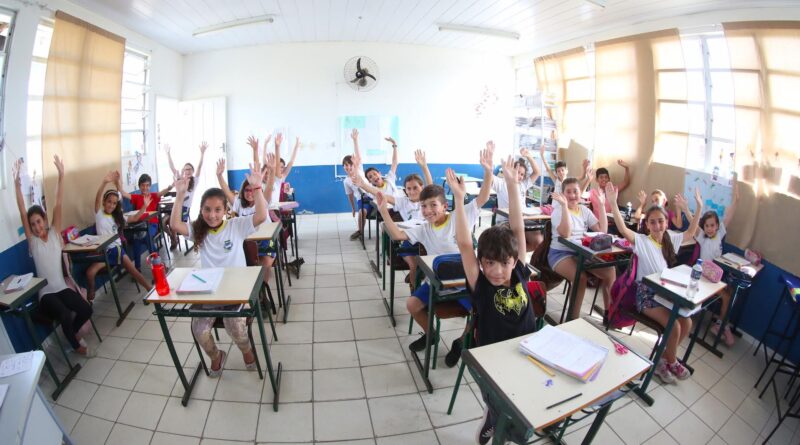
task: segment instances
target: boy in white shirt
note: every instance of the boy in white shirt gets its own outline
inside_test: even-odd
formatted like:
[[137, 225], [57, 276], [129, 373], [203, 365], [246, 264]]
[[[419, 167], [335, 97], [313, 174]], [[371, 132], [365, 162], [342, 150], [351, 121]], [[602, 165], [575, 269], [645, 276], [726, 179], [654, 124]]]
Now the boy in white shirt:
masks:
[[[387, 205], [387, 201], [381, 193], [378, 194], [377, 201], [386, 228], [395, 240], [406, 240], [412, 243], [422, 243], [428, 254], [434, 256], [459, 253], [455, 235], [456, 225], [453, 220], [455, 216], [447, 211], [447, 204], [443, 187], [430, 183], [420, 193], [421, 210], [426, 223], [409, 229], [400, 229], [391, 219]], [[464, 207], [469, 227], [474, 226], [479, 216], [481, 207], [488, 201], [492, 176], [492, 161], [493, 151], [488, 148], [481, 152], [480, 161], [484, 171], [484, 178], [479, 195]], [[407, 300], [407, 309], [416, 322], [426, 331], [428, 326], [428, 318], [427, 309], [430, 286], [426, 281]], [[409, 349], [416, 352], [426, 348], [426, 333], [420, 338], [409, 345]], [[472, 308], [466, 297], [458, 301], [467, 309]]]
[[[514, 163], [514, 170], [509, 172], [502, 172], [502, 176], [493, 176], [492, 189], [496, 194], [497, 198], [497, 208], [509, 209], [509, 193], [506, 185], [505, 174], [516, 175], [516, 181], [520, 196], [520, 201], [523, 208], [525, 207], [526, 194], [527, 190], [531, 188], [540, 174], [537, 163], [532, 157], [527, 149], [520, 147], [520, 153], [522, 157]], [[526, 238], [526, 251], [532, 251], [542, 242], [542, 234], [538, 231], [530, 230], [526, 230], [525, 234]], [[497, 222], [506, 222], [508, 218], [498, 215], [496, 218]], [[531, 174], [527, 176], [527, 168], [525, 164], [526, 159], [531, 166]]]

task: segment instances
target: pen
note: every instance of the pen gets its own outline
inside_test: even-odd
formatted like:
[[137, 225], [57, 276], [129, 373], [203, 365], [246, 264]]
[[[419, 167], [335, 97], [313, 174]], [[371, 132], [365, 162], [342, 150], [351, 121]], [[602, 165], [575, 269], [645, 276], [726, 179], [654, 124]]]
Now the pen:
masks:
[[193, 273], [192, 272], [192, 276], [198, 280], [204, 283], [207, 283], [207, 281]]
[[547, 374], [552, 377], [556, 375], [556, 374], [542, 364], [531, 356], [527, 354], [527, 357], [530, 361], [541, 369]]
[[555, 403], [551, 405], [546, 407], [546, 409], [550, 409], [565, 403], [581, 396], [582, 394], [583, 393], [579, 393], [575, 395]]

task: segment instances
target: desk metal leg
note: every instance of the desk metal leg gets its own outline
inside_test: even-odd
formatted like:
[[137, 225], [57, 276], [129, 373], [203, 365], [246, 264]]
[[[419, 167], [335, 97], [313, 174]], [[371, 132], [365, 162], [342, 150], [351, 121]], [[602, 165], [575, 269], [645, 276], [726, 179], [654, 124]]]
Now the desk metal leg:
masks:
[[677, 305], [673, 305], [667, 324], [662, 335], [662, 339], [656, 350], [653, 360], [654, 364], [645, 375], [641, 385], [633, 391], [649, 406], [653, 406], [654, 400], [646, 391], [653, 376], [656, 368], [664, 352], [667, 342], [679, 313], [678, 314], [679, 309]]
[[[279, 251], [276, 256], [276, 260], [274, 264], [276, 275], [276, 286], [279, 300], [282, 302], [283, 310], [283, 322], [286, 323], [288, 316], [289, 306], [291, 302], [291, 297], [286, 295], [286, 291], [283, 284], [282, 269], [283, 264], [281, 259], [280, 244], [279, 241], [278, 246]], [[289, 273], [287, 270], [287, 276]]]
[[[687, 361], [691, 348], [695, 342], [704, 347], [719, 358], [723, 358], [724, 354], [718, 347], [720, 341], [726, 326], [736, 299], [740, 288], [737, 286], [729, 302], [725, 317], [721, 321], [717, 334], [715, 336], [713, 343], [709, 343], [705, 340], [705, 336], [701, 337], [699, 336], [700, 326], [705, 317], [705, 313], [701, 313], [700, 318], [697, 324], [694, 335], [683, 361]], [[712, 315], [710, 323], [714, 323]]]
[[412, 351], [412, 357], [419, 371], [428, 392], [429, 393], [433, 393], [433, 389], [429, 377], [429, 371], [430, 369], [433, 341], [438, 341], [438, 337], [434, 339], [437, 333], [434, 330], [434, 296], [435, 292], [434, 287], [431, 283], [430, 289], [428, 307], [428, 324], [426, 334], [426, 340], [424, 364], [420, 361], [417, 353]]
[[[394, 262], [390, 260], [390, 269], [389, 273], [390, 277], [390, 298], [388, 302], [384, 296], [383, 301], [392, 325], [394, 328], [396, 325], [396, 321], [393, 313], [394, 301], [395, 279], [395, 269]], [[393, 248], [393, 244], [391, 241], [388, 243], [389, 247], [389, 259], [393, 258], [394, 249]], [[386, 243], [384, 246], [384, 254], [386, 247]], [[385, 267], [385, 258], [384, 260], [384, 269]], [[385, 276], [384, 279], [385, 282]]]
[[113, 297], [116, 305], [119, 317], [115, 325], [119, 327], [136, 304], [132, 300], [124, 311], [121, 306], [118, 293], [113, 275], [113, 270], [110, 264], [108, 257], [108, 249], [104, 253], [104, 258], [106, 269], [109, 273], [109, 280], [112, 292]]
[[386, 268], [387, 248], [387, 244], [392, 242], [388, 238], [386, 230], [384, 233], [382, 243], [381, 255], [380, 261], [381, 259], [381, 267], [382, 271], [381, 275], [382, 281], [382, 290], [386, 291]]
[[592, 443], [596, 435], [603, 423], [613, 403], [614, 402], [609, 402], [598, 411], [587, 433], [582, 442], [582, 445], [588, 445]]
[[[69, 369], [68, 373], [63, 380], [60, 380], [52, 364], [45, 353], [45, 367], [56, 385], [56, 388], [52, 395], [53, 400], [57, 400], [60, 395], [81, 368], [81, 364], [77, 363], [73, 366], [64, 352], [64, 356]], [[35, 327], [28, 311], [24, 309], [21, 310], [27, 327], [37, 349], [43, 351], [45, 351], [37, 333]]]
[[273, 409], [276, 413], [278, 410], [280, 386], [282, 371], [282, 363], [278, 362], [277, 373], [277, 377], [274, 372], [264, 327], [264, 322], [261, 310], [261, 305], [256, 301], [254, 305], [251, 301], [251, 305], [255, 306], [255, 311], [264, 354], [268, 373], [273, 392]]
[[[188, 381], [179, 358], [173, 344], [163, 313], [162, 308], [160, 303], [155, 303], [155, 311], [169, 351], [185, 393], [182, 398], [181, 403], [184, 407], [187, 406], [191, 393], [202, 368], [201, 363], [198, 363], [192, 376], [191, 381]], [[203, 350], [198, 352], [203, 355]]]
[[376, 253], [375, 254], [375, 262], [370, 260], [370, 264], [373, 270], [380, 279], [382, 276], [379, 265], [380, 263], [380, 242], [381, 238], [380, 231], [380, 222], [376, 220], [376, 228], [375, 249]]

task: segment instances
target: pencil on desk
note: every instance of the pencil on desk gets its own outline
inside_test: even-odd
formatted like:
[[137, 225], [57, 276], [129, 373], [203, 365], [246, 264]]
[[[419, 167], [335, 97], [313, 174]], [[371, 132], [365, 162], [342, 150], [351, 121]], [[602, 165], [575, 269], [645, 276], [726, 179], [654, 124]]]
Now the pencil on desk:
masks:
[[527, 355], [528, 360], [530, 361], [537, 366], [543, 371], [547, 374], [552, 377], [556, 376], [556, 374], [551, 370], [529, 355]]

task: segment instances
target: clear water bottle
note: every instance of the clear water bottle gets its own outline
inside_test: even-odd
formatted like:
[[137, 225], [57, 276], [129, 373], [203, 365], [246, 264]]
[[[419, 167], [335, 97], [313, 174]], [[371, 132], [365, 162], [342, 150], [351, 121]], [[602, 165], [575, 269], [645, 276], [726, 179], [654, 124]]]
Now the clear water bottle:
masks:
[[632, 204], [631, 202], [627, 202], [626, 209], [626, 221], [630, 222], [632, 215]]
[[692, 297], [696, 294], [699, 288], [699, 281], [702, 275], [702, 259], [698, 259], [696, 263], [692, 268], [691, 272], [689, 285], [687, 289], [687, 296]]

